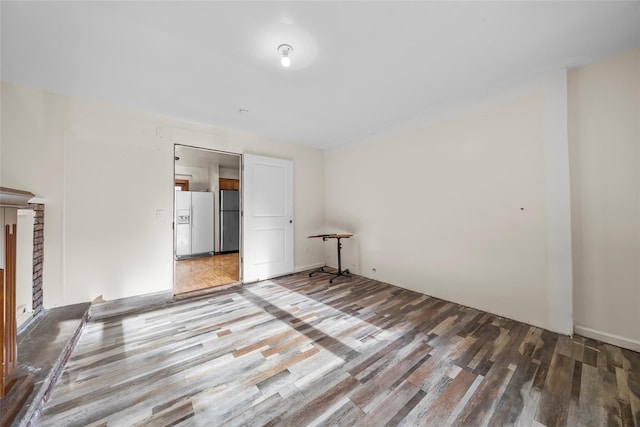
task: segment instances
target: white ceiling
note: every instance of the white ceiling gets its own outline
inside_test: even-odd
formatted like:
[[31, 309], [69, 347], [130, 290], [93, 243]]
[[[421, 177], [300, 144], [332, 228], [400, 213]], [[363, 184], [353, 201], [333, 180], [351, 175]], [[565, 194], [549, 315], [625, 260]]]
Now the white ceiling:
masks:
[[[590, 61], [640, 46], [640, 1], [428, 2], [148, 2], [1, 2], [2, 25], [2, 80], [184, 119], [251, 132], [265, 137], [328, 148], [384, 131], [444, 103], [462, 99], [477, 91], [548, 68]], [[291, 68], [285, 69], [279, 64], [277, 45], [289, 42], [294, 48]], [[250, 111], [245, 115], [237, 114], [240, 108]]]
[[238, 155], [228, 154], [215, 151], [184, 146], [180, 145], [175, 145], [175, 157], [179, 158], [175, 161], [175, 165], [179, 166], [183, 166], [207, 168], [216, 164], [224, 168], [238, 170], [240, 169], [240, 156]]

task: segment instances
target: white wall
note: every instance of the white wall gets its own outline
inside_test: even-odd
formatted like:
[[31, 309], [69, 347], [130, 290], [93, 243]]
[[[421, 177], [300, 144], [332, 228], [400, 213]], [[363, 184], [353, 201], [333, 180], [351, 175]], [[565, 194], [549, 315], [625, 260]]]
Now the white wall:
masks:
[[[564, 333], [571, 333], [571, 264], [568, 168], [566, 129], [566, 72], [556, 71], [464, 106], [453, 107], [436, 118], [424, 118], [424, 124], [393, 135], [380, 137], [325, 155], [326, 232], [338, 231], [353, 232], [356, 237], [344, 241], [343, 266], [368, 277]], [[336, 265], [335, 243], [326, 245], [329, 264]]]
[[[82, 113], [72, 106], [72, 98], [53, 97], [41, 91], [25, 90], [3, 83], [0, 90], [1, 98], [0, 121], [2, 125], [0, 132], [0, 140], [2, 156], [0, 160], [0, 184], [5, 187], [21, 189], [32, 192], [42, 198], [46, 204], [45, 212], [44, 248], [43, 281], [50, 283], [51, 289], [44, 296], [44, 303], [46, 307], [61, 305], [64, 300], [63, 277], [63, 250], [64, 142], [65, 131], [71, 127], [71, 115], [78, 114], [77, 120], [81, 120]], [[81, 176], [74, 179], [83, 180], [88, 176]]]
[[[209, 187], [211, 192], [217, 193], [219, 190], [219, 164], [214, 164], [209, 166], [208, 170], [209, 178]], [[214, 206], [219, 206], [216, 198], [216, 205]]]
[[576, 332], [588, 336], [640, 351], [640, 48], [572, 71], [568, 74], [571, 164], [571, 174], [574, 288]]
[[207, 191], [212, 192], [213, 190], [210, 184], [209, 169], [207, 168], [175, 165], [175, 179], [185, 179], [189, 180], [189, 191]]
[[239, 173], [239, 169], [235, 168], [234, 169], [225, 167], [220, 167], [220, 178], [235, 179], [240, 179]]
[[323, 248], [308, 248], [306, 237], [324, 226], [323, 153], [317, 149], [267, 140], [248, 134], [209, 127], [113, 107], [80, 99], [67, 97], [10, 84], [2, 83], [2, 151], [0, 181], [6, 187], [28, 189], [46, 200], [45, 222], [44, 302], [46, 308], [92, 300], [100, 295], [110, 299], [172, 289], [172, 220], [174, 143], [238, 153], [251, 153], [294, 160], [295, 166], [295, 268], [300, 270], [323, 263]]
[[220, 169], [218, 164], [213, 164], [208, 168], [209, 174], [209, 187], [214, 194], [214, 251], [219, 253], [220, 243], [220, 211], [219, 182], [219, 169]]

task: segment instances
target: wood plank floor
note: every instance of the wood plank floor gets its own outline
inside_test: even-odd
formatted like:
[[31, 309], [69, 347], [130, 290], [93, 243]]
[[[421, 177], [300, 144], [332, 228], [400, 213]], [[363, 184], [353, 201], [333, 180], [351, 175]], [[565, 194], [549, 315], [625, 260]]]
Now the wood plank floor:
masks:
[[98, 305], [39, 420], [39, 425], [122, 425], [281, 426], [333, 425], [350, 426], [418, 425], [631, 426], [640, 427], [640, 354], [580, 337], [569, 338], [503, 318], [356, 276], [329, 284], [328, 277], [297, 274], [274, 280], [214, 291], [206, 296], [165, 303], [157, 308], [128, 312], [111, 304], [101, 311]]
[[227, 254], [219, 254], [189, 259], [174, 260], [175, 284], [174, 293], [179, 294], [206, 289], [212, 287], [238, 282], [239, 278], [239, 253], [231, 253]]

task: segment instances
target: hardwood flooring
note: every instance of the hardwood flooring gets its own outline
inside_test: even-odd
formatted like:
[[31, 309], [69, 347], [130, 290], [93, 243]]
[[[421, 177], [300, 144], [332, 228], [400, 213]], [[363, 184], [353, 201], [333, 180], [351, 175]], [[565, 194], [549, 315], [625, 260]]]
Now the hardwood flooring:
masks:
[[216, 286], [238, 282], [239, 278], [239, 253], [231, 253], [229, 254], [219, 254], [212, 256], [208, 256], [174, 261], [175, 282], [174, 293], [179, 294], [205, 289]]
[[394, 425], [461, 426], [539, 425], [552, 426], [640, 426], [640, 354], [577, 336], [572, 338], [364, 278], [339, 279], [330, 285], [326, 276], [310, 277], [303, 273], [253, 284], [215, 290], [210, 295], [167, 302], [156, 308], [131, 311], [112, 305], [97, 305], [38, 423], [43, 426], [84, 425], [305, 426], [309, 425], [374, 426]]

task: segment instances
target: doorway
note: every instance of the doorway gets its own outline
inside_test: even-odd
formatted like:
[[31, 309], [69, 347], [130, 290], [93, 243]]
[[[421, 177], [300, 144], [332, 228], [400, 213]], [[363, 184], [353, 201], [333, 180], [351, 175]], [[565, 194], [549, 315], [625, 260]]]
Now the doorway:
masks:
[[222, 152], [176, 144], [174, 148], [174, 245], [173, 249], [174, 261], [174, 294], [183, 294], [202, 290], [218, 286], [240, 282], [240, 253], [241, 231], [240, 211], [241, 203], [241, 158], [239, 154]]

